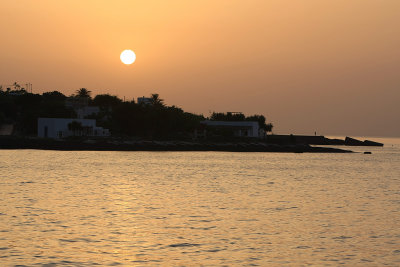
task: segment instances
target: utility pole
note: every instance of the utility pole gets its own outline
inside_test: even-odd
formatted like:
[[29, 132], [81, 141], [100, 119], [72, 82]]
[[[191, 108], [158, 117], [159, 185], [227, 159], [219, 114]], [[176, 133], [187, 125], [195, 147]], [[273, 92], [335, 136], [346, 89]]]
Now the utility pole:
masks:
[[31, 83], [27, 83], [26, 86], [27, 91], [29, 92], [29, 90], [31, 94], [32, 92], [32, 84]]

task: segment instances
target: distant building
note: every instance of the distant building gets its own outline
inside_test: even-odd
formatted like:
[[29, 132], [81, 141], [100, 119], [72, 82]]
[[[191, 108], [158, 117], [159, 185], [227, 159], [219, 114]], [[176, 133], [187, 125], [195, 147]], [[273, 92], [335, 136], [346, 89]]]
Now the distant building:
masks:
[[144, 97], [138, 97], [137, 99], [137, 103], [140, 104], [151, 105], [152, 103], [152, 98], [148, 98], [143, 96]]
[[224, 129], [225, 130], [231, 131], [233, 136], [240, 137], [250, 137], [257, 138], [262, 137], [258, 122], [252, 121], [214, 121], [206, 120], [206, 121], [199, 122], [207, 127], [206, 128]]
[[[12, 91], [7, 90], [7, 91], [9, 95], [18, 96], [23, 95], [27, 93], [27, 91], [23, 89], [19, 89], [21, 90], [10, 90]], [[7, 89], [9, 89], [8, 87]]]
[[98, 113], [99, 113], [100, 109], [98, 106], [89, 106], [88, 103], [89, 99], [85, 97], [70, 97], [66, 99], [65, 106], [71, 108], [76, 112], [77, 116], [79, 119], [83, 119], [87, 117], [87, 116], [94, 115]]
[[[95, 119], [85, 119], [63, 118], [38, 118], [38, 137], [47, 138], [52, 138], [57, 139], [76, 135], [85, 136], [102, 137], [111, 135], [110, 134], [109, 130], [101, 127], [97, 127]], [[78, 122], [82, 127], [79, 132], [70, 131], [68, 125], [73, 122]]]
[[76, 114], [77, 112], [77, 116], [79, 119], [83, 119], [87, 117], [88, 116], [93, 115], [97, 115], [95, 114], [99, 113], [100, 109], [98, 106], [87, 106], [83, 107], [75, 109]]

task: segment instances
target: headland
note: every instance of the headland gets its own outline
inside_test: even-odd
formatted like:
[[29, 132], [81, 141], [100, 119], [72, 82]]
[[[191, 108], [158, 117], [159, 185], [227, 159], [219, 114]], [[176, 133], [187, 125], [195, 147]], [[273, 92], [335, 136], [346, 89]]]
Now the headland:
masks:
[[[275, 135], [272, 131], [274, 125], [266, 120], [265, 116], [258, 114], [247, 116], [240, 112], [213, 113], [208, 117], [187, 112], [176, 106], [167, 106], [158, 94], [153, 94], [149, 97], [141, 97], [127, 101], [108, 94], [98, 95], [92, 98], [90, 91], [85, 88], [81, 88], [73, 95], [67, 96], [57, 91], [35, 94], [26, 91], [15, 84], [15, 89], [9, 88], [5, 91], [0, 91], [0, 149], [34, 149], [57, 150], [128, 151], [219, 151], [242, 152], [289, 152], [300, 153], [309, 152], [348, 153], [352, 151], [327, 146], [345, 145], [350, 146], [383, 146], [383, 144], [367, 140], [363, 141], [348, 137], [344, 140], [327, 138], [323, 136], [287, 135]], [[320, 144], [325, 147], [315, 147]]]

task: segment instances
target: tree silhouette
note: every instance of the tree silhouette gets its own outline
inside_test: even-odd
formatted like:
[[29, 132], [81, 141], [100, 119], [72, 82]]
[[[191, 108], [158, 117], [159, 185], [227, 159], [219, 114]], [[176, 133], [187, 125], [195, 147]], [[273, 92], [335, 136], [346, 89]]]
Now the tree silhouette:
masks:
[[50, 92], [46, 92], [42, 94], [42, 96], [45, 100], [61, 102], [64, 102], [67, 97], [65, 95], [58, 91], [54, 91]]
[[151, 94], [151, 102], [153, 106], [164, 106], [164, 100], [160, 98], [159, 99], [159, 94]]
[[91, 91], [90, 91], [85, 88], [80, 88], [80, 89], [76, 91], [77, 97], [87, 98], [91, 98], [90, 93], [91, 95]]
[[273, 125], [269, 122], [267, 125], [265, 116], [261, 115], [254, 115], [246, 117], [244, 114], [240, 113], [234, 113], [230, 112], [224, 113], [219, 113], [213, 112], [209, 119], [215, 121], [257, 121], [259, 125], [260, 129], [264, 130], [267, 134], [267, 132], [272, 132]]
[[83, 127], [81, 123], [77, 121], [72, 121], [72, 122], [68, 124], [68, 129], [73, 132], [74, 137], [76, 134], [77, 133], [81, 133], [83, 129]]
[[266, 123], [265, 130], [267, 132], [272, 132], [273, 126], [273, 124], [272, 123], [268, 123], [267, 125]]
[[14, 90], [19, 90], [21, 86], [16, 82], [13, 83]]
[[219, 113], [213, 112], [210, 117], [210, 120], [219, 121], [243, 121], [247, 118], [241, 113], [234, 113], [230, 112], [224, 113]]
[[103, 107], [107, 107], [107, 108], [111, 107], [116, 106], [122, 102], [123, 101], [116, 96], [114, 96], [107, 94], [99, 94], [101, 95], [96, 95], [93, 100], [93, 105]]

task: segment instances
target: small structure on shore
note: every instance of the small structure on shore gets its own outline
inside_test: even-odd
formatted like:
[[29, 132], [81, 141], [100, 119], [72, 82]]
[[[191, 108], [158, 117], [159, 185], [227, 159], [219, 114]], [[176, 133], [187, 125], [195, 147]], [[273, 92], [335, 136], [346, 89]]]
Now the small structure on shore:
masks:
[[218, 131], [225, 131], [229, 132], [232, 136], [239, 137], [249, 137], [258, 138], [263, 136], [264, 135], [260, 135], [260, 132], [259, 123], [255, 121], [219, 121], [205, 120], [207, 121], [202, 121], [200, 122], [201, 124], [206, 126], [206, 128], [211, 129]]
[[138, 104], [151, 105], [152, 103], [152, 98], [148, 97], [144, 97], [143, 95], [143, 97], [139, 97], [137, 98], [137, 102]]
[[109, 130], [101, 127], [96, 127], [96, 120], [92, 119], [85, 119], [63, 118], [38, 118], [38, 137], [59, 139], [71, 136], [86, 136], [101, 137], [110, 136]]

